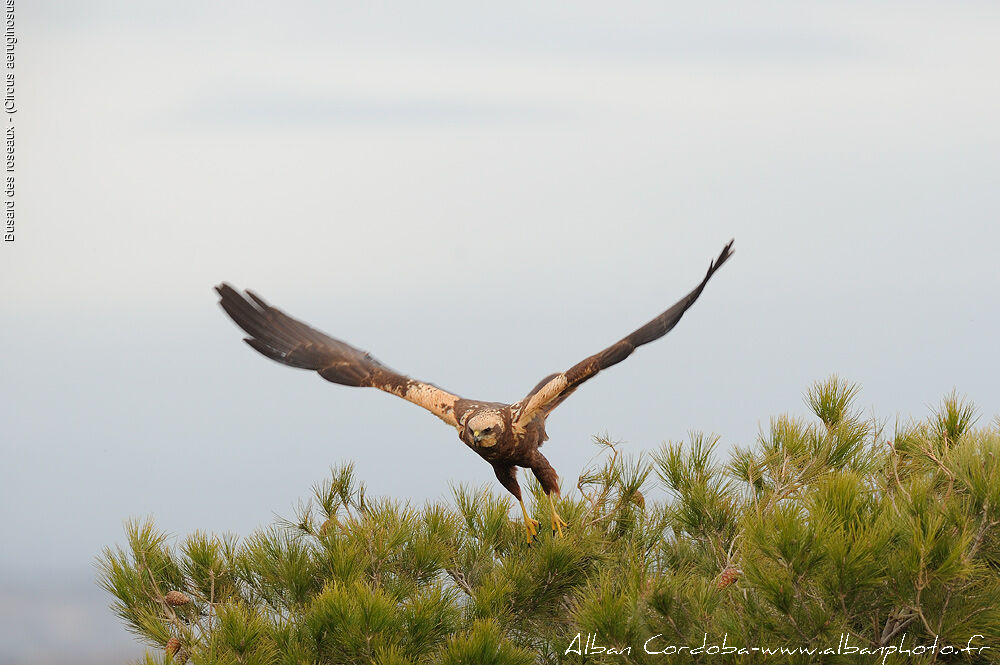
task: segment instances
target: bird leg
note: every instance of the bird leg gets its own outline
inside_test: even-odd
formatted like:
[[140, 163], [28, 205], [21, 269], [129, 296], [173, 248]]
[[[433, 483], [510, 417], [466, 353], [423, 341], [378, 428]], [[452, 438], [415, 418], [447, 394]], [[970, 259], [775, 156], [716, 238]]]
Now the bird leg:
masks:
[[526, 532], [527, 543], [530, 545], [538, 533], [539, 522], [529, 517], [523, 501], [519, 498], [519, 503], [523, 513]]
[[558, 495], [558, 492], [551, 492], [547, 495], [549, 500], [552, 516], [552, 531], [557, 532], [559, 536], [563, 536], [562, 527], [569, 525], [566, 523], [557, 512], [554, 504], [553, 495], [554, 494]]

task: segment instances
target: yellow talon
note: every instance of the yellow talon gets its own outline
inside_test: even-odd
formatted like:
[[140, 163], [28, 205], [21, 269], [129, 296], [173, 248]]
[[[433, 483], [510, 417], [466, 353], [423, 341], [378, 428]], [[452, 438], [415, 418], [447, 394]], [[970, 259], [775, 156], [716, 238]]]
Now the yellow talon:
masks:
[[527, 543], [530, 545], [538, 534], [538, 530], [539, 522], [529, 517], [522, 500], [518, 500], [522, 509], [526, 531], [526, 535]]
[[563, 536], [562, 527], [568, 526], [568, 523], [563, 520], [556, 511], [552, 494], [551, 492], [548, 496], [552, 514], [552, 528], [553, 532], [557, 532], [560, 537]]

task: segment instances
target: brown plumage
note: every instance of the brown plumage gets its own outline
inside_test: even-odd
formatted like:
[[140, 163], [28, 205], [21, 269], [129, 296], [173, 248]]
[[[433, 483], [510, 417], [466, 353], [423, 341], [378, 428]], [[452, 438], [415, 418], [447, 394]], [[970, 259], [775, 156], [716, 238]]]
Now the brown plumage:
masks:
[[555, 511], [551, 496], [559, 492], [557, 473], [538, 449], [546, 439], [545, 422], [550, 413], [584, 382], [603, 370], [624, 360], [638, 347], [662, 337], [673, 328], [692, 304], [697, 300], [708, 281], [733, 253], [731, 240], [711, 264], [703, 280], [687, 295], [661, 314], [623, 339], [565, 371], [547, 376], [521, 400], [513, 404], [468, 400], [431, 384], [413, 379], [388, 368], [368, 353], [318, 331], [273, 307], [249, 290], [243, 295], [226, 283], [216, 286], [222, 308], [249, 336], [244, 341], [265, 356], [289, 366], [314, 370], [330, 382], [359, 387], [374, 387], [403, 398], [428, 410], [456, 429], [462, 442], [492, 465], [498, 480], [520, 501], [529, 541], [534, 534], [537, 523], [526, 515], [516, 475], [517, 467], [530, 468], [551, 501], [553, 530], [560, 531], [565, 524]]

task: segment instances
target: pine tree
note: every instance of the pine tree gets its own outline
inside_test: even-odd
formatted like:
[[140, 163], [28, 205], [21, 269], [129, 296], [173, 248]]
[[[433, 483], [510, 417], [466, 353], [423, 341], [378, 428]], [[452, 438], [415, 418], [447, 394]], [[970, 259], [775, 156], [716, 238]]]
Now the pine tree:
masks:
[[[676, 662], [790, 663], [1000, 661], [1000, 419], [977, 429], [975, 409], [952, 393], [927, 421], [898, 426], [889, 438], [884, 425], [863, 417], [855, 407], [857, 388], [835, 377], [810, 388], [806, 400], [816, 420], [775, 417], [753, 445], [735, 449], [727, 465], [716, 459], [717, 438], [696, 434], [684, 443], [667, 443], [651, 456], [624, 457], [618, 444], [598, 438], [604, 456], [600, 467], [586, 471], [558, 507], [571, 526], [563, 538], [544, 532], [529, 546], [509, 498], [492, 489], [456, 488], [453, 500], [416, 507], [403, 501], [369, 496], [349, 465], [335, 469], [294, 516], [242, 540], [196, 532], [174, 545], [149, 521], [129, 521], [126, 546], [106, 550], [99, 563], [100, 577], [126, 627], [149, 645], [145, 663], [361, 663], [398, 664], [661, 663], [684, 646]], [[533, 485], [534, 518], [546, 523], [544, 494]], [[754, 647], [797, 651], [765, 655]]]

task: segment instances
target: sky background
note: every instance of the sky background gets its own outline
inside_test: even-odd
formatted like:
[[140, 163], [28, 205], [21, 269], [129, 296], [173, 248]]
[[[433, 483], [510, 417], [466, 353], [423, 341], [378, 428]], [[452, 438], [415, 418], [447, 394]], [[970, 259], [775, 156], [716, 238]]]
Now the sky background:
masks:
[[397, 369], [471, 398], [516, 402], [545, 374], [567, 368], [647, 321], [690, 289], [725, 242], [734, 236], [736, 253], [674, 332], [587, 384], [552, 415], [545, 452], [570, 488], [595, 452], [591, 436], [607, 432], [634, 455], [700, 430], [721, 436], [721, 452], [751, 442], [773, 414], [807, 412], [801, 394], [813, 382], [836, 372], [862, 386], [860, 405], [890, 423], [923, 417], [953, 387], [972, 398], [988, 419], [1000, 411], [997, 286], [1000, 281], [1000, 6], [995, 3], [537, 3], [242, 3], [35, 0], [17, 4], [17, 240], [0, 246], [0, 508], [6, 531], [0, 551], [0, 662], [121, 662], [141, 652], [107, 608], [109, 597], [95, 586], [93, 562], [103, 547], [123, 542], [123, 520], [149, 515], [175, 536], [199, 529], [247, 534], [292, 510], [333, 464], [351, 459], [372, 492], [420, 501], [447, 497], [449, 483], [496, 484], [491, 470], [427, 412], [380, 392], [341, 387], [265, 360], [240, 342], [241, 333], [219, 310], [211, 286], [223, 280], [254, 289], [282, 309], [366, 350]]

